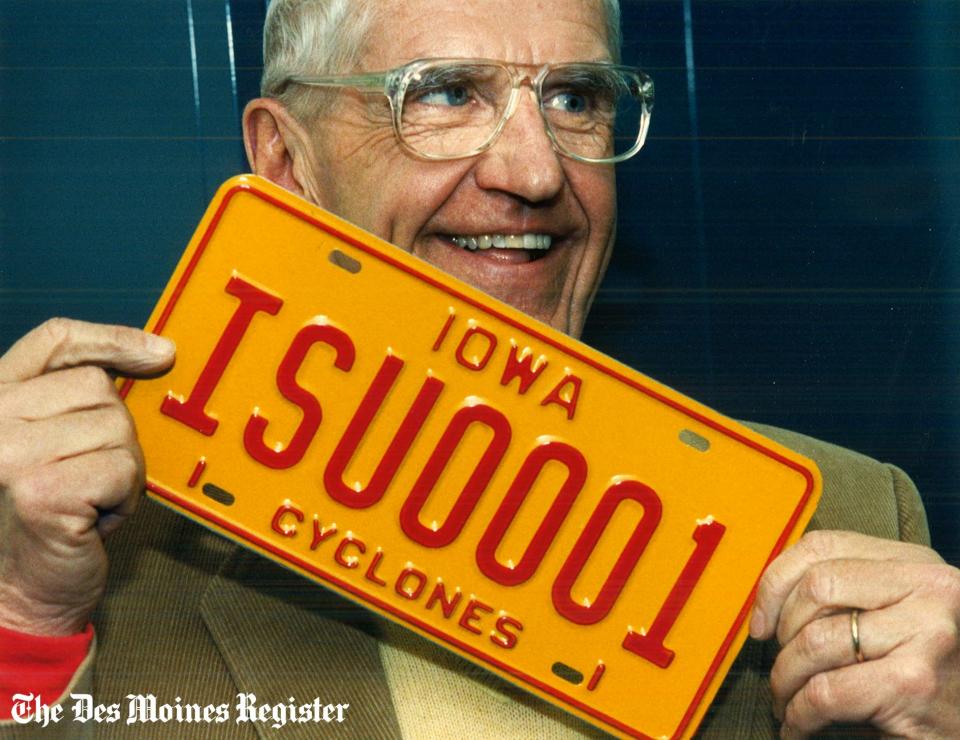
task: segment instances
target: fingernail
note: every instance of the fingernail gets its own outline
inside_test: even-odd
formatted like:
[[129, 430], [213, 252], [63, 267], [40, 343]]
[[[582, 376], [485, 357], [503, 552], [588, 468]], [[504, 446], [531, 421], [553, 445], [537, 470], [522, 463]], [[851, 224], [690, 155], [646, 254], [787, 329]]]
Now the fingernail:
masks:
[[751, 637], [758, 639], [761, 637], [765, 630], [766, 622], [764, 614], [758, 607], [754, 607], [750, 623], [749, 630]]
[[169, 355], [174, 353], [176, 348], [175, 344], [171, 339], [157, 335], [148, 333], [146, 336], [146, 344], [147, 348], [151, 353], [159, 355]]

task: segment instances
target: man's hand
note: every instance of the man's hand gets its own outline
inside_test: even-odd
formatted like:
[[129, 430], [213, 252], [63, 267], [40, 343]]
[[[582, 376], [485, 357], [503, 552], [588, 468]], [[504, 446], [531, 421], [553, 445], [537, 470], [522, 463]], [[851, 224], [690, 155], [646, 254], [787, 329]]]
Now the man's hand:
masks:
[[[889, 735], [931, 738], [960, 738], [960, 571], [948, 565], [932, 550], [918, 545], [883, 540], [847, 532], [811, 532], [783, 554], [767, 570], [760, 583], [750, 632], [757, 639], [777, 638], [782, 647], [771, 674], [775, 711], [782, 722], [782, 737], [803, 737], [835, 722], [870, 723]], [[853, 626], [857, 627], [862, 663], [854, 648]], [[855, 626], [851, 612], [858, 609]]]
[[174, 347], [170, 341], [130, 328], [53, 319], [27, 334], [0, 357], [0, 626], [33, 634], [65, 635], [83, 630], [105, 587], [107, 564], [102, 539], [133, 512], [144, 484], [143, 460], [133, 423], [107, 370], [134, 376], [150, 376], [167, 369], [174, 360]]

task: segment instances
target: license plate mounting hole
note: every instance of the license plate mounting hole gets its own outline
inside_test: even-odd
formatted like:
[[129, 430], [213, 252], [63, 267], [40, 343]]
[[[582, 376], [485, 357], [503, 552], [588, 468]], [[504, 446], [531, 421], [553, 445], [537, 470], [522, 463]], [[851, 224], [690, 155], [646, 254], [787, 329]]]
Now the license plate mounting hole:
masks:
[[221, 504], [228, 506], [232, 505], [235, 501], [235, 496], [230, 492], [211, 483], [205, 483], [202, 488], [203, 493], [208, 497]]
[[701, 435], [689, 429], [683, 429], [679, 434], [680, 441], [696, 450], [700, 452], [707, 452], [710, 447], [710, 441]]
[[333, 264], [343, 269], [352, 274], [356, 274], [360, 272], [362, 268], [361, 262], [357, 260], [338, 249], [332, 249], [329, 255], [329, 261]]
[[558, 661], [553, 664], [551, 668], [552, 672], [559, 677], [575, 685], [583, 683], [584, 677], [582, 673], [564, 663]]

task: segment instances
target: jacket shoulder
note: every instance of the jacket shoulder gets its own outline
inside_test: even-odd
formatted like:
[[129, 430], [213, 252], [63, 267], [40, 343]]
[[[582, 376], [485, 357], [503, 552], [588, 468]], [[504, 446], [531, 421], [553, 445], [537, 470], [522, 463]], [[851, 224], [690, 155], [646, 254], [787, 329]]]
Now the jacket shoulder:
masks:
[[838, 529], [891, 539], [930, 544], [926, 517], [918, 491], [908, 476], [896, 466], [881, 462], [860, 453], [795, 432], [761, 424], [747, 423], [749, 427], [815, 462], [823, 477], [823, 492], [809, 529]]

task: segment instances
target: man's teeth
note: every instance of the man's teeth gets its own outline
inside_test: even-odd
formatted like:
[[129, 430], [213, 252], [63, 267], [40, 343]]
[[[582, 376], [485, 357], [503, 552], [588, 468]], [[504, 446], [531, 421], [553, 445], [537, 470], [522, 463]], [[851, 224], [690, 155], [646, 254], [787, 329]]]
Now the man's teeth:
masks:
[[461, 248], [472, 250], [485, 250], [492, 247], [509, 249], [546, 250], [550, 248], [552, 241], [552, 237], [544, 234], [534, 234], [512, 235], [494, 234], [492, 235], [468, 236], [457, 236], [451, 237], [452, 241]]

